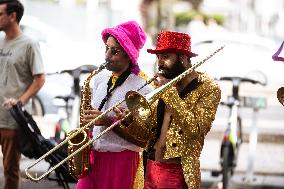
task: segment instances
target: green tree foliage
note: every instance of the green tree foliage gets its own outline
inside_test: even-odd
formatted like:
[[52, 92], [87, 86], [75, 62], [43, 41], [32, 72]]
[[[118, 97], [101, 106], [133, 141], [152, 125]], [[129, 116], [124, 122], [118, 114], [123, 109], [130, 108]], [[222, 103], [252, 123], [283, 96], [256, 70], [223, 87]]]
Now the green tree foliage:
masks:
[[200, 15], [203, 16], [205, 22], [210, 18], [212, 18], [216, 20], [216, 21], [219, 25], [223, 25], [225, 19], [223, 15], [217, 14], [213, 14], [211, 15], [199, 12], [193, 10], [189, 11], [176, 13], [175, 18], [175, 24], [176, 26], [187, 25], [196, 15]]

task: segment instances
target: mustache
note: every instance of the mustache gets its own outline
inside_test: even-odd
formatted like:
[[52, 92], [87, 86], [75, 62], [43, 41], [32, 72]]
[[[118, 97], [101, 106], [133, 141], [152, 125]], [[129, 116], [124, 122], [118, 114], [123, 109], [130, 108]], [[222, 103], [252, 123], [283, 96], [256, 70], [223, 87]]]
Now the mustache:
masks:
[[158, 71], [164, 72], [162, 71], [167, 71], [167, 69], [165, 67], [161, 66], [159, 68], [158, 66]]
[[158, 67], [158, 72], [159, 72], [163, 75], [165, 75], [168, 71], [169, 70], [165, 68], [161, 66], [162, 67]]
[[108, 62], [107, 66], [108, 65], [113, 64], [115, 62], [108, 59], [105, 59], [106, 62]]

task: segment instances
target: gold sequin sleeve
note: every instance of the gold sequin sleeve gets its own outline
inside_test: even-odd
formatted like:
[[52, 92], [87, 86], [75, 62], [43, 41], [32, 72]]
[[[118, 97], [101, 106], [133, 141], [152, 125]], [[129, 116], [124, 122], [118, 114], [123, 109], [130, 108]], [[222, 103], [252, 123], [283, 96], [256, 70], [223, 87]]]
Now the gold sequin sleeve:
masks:
[[282, 87], [278, 89], [277, 93], [277, 97], [280, 103], [284, 106], [284, 87]]
[[164, 101], [170, 108], [173, 114], [178, 119], [179, 125], [183, 130], [185, 135], [189, 136], [196, 136], [201, 135], [205, 136], [210, 129], [216, 113], [218, 105], [220, 101], [221, 96], [221, 92], [219, 86], [213, 82], [207, 81], [208, 83], [202, 85], [200, 89], [196, 90], [199, 91], [188, 98], [183, 99], [179, 97], [176, 87], [173, 87], [166, 92], [162, 97]]

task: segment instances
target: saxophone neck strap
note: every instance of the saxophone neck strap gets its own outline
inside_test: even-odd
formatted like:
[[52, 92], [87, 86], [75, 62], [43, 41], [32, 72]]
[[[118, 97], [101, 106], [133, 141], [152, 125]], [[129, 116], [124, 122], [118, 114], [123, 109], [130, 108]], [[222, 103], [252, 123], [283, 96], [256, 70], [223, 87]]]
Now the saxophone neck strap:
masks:
[[130, 68], [128, 69], [119, 76], [114, 85], [114, 87], [112, 83], [113, 76], [111, 77], [110, 78], [107, 84], [107, 93], [103, 100], [102, 100], [98, 109], [100, 111], [101, 111], [103, 107], [112, 94], [112, 93], [117, 87], [121, 86], [131, 73], [131, 69]]

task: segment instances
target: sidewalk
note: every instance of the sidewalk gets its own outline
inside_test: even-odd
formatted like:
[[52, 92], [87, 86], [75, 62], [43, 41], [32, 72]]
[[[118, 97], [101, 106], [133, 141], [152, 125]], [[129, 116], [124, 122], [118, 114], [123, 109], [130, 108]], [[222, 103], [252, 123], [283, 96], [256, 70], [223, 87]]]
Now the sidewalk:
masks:
[[[244, 142], [241, 146], [238, 158], [237, 165], [234, 176], [232, 178], [232, 188], [239, 189], [253, 188], [258, 189], [284, 189], [284, 149], [283, 144], [265, 143], [258, 143], [254, 156], [253, 167], [253, 174], [251, 180], [247, 180], [249, 175], [247, 171], [248, 167], [249, 144]], [[210, 186], [214, 189], [218, 189], [217, 185], [221, 180], [221, 176], [217, 177], [211, 177], [211, 170], [220, 170], [219, 161], [220, 144], [221, 140], [211, 139], [206, 139], [201, 157], [202, 180], [203, 186]]]
[[[256, 189], [284, 189], [284, 128], [282, 125], [282, 120], [266, 121], [258, 122], [258, 141], [254, 155], [253, 168], [253, 178], [249, 181], [246, 180], [247, 176], [249, 147], [248, 141], [250, 128], [250, 119], [244, 117], [244, 129], [245, 141], [241, 146], [237, 163], [237, 166], [235, 170], [235, 174], [232, 178], [232, 189], [245, 189], [249, 188]], [[216, 119], [210, 132], [206, 137], [204, 147], [201, 156], [202, 184], [202, 189], [208, 188], [213, 189], [220, 189], [221, 176], [217, 177], [211, 177], [211, 170], [220, 170], [219, 161], [219, 157], [222, 135], [225, 128], [224, 124], [226, 121], [222, 118]], [[35, 161], [22, 156], [21, 165], [22, 185], [21, 183], [22, 189], [45, 188], [52, 188], [57, 189], [62, 188], [54, 181], [49, 181], [45, 179], [36, 183], [26, 179], [25, 168], [31, 165]], [[54, 122], [49, 117], [48, 119], [36, 118], [38, 125], [42, 131], [44, 137], [49, 138], [54, 130]], [[49, 166], [48, 162], [42, 161], [31, 170], [39, 176], [47, 170]], [[0, 153], [0, 182], [3, 182], [2, 153]], [[70, 184], [70, 189], [75, 189], [76, 185], [74, 184]]]
[[[246, 182], [246, 177], [248, 154], [248, 143], [245, 143], [241, 146], [238, 160], [235, 174], [232, 178], [232, 189], [245, 189], [249, 188], [254, 189], [284, 189], [284, 151], [283, 144], [263, 143], [258, 143], [255, 155], [254, 168], [254, 173], [253, 178], [251, 182]], [[211, 177], [211, 170], [219, 170], [219, 158], [220, 141], [215, 139], [206, 139], [202, 155], [201, 156], [202, 182], [202, 188], [218, 189], [218, 183], [220, 186], [221, 177]], [[22, 156], [21, 166], [22, 184], [22, 188], [27, 188], [31, 189], [36, 188], [41, 188], [43, 189], [51, 187], [55, 189], [60, 188], [55, 181], [48, 181], [46, 178], [36, 183], [26, 179], [26, 176], [24, 171], [26, 167], [30, 166], [35, 160], [32, 160]], [[36, 166], [32, 169], [33, 173], [37, 173], [39, 176], [45, 172], [48, 168], [49, 164], [43, 161]], [[75, 188], [76, 184], [70, 184], [71, 189]], [[2, 153], [0, 156], [1, 160], [1, 164], [0, 167], [2, 167]], [[3, 179], [3, 170], [0, 173]]]

